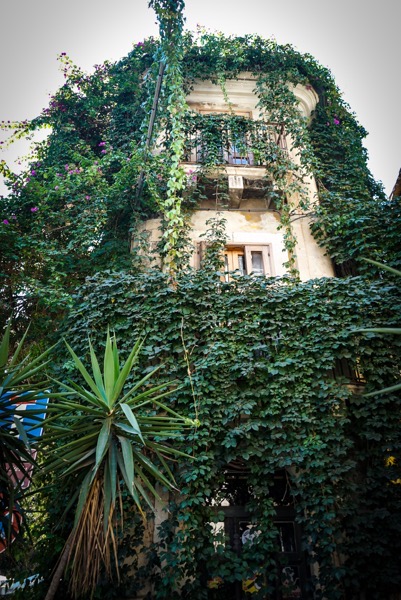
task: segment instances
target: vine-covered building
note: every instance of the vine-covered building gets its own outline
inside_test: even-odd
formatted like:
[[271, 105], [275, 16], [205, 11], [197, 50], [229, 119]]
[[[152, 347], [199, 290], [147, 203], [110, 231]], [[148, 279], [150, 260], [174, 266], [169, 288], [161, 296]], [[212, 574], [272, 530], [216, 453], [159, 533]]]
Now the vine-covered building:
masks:
[[[353, 446], [348, 433], [346, 442], [335, 441], [337, 428], [352, 426], [352, 402], [361, 407], [366, 380], [355, 338], [352, 352], [340, 344], [326, 363], [325, 350], [307, 338], [346, 334], [344, 325], [334, 325], [331, 293], [340, 289], [352, 298], [355, 292], [349, 281], [331, 279], [356, 266], [338, 264], [323, 242], [322, 203], [326, 191], [314, 159], [302, 155], [324, 99], [309, 83], [282, 82], [292, 99], [270, 112], [263, 102], [263, 88], [255, 73], [242, 71], [227, 79], [193, 79], [184, 107], [183, 150], [179, 166], [183, 175], [182, 200], [188, 205], [182, 254], [195, 282], [206, 269], [216, 272], [212, 290], [199, 294], [199, 312], [213, 313], [214, 342], [219, 349], [210, 363], [207, 349], [197, 366], [188, 357], [198, 345], [196, 332], [190, 351], [186, 346], [186, 312], [182, 312], [182, 346], [192, 386], [207, 363], [211, 369], [206, 377], [212, 390], [217, 379], [222, 399], [207, 402], [207, 420], [219, 420], [202, 445], [219, 448], [206, 469], [194, 468], [199, 478], [207, 477], [209, 483], [193, 485], [203, 499], [191, 498], [190, 483], [174, 519], [165, 519], [163, 506], [171, 501], [171, 492], [158, 504], [152, 538], [174, 564], [178, 561], [184, 573], [191, 572], [181, 555], [189, 544], [196, 555], [211, 552], [196, 565], [197, 591], [186, 592], [185, 577], [177, 583], [175, 569], [170, 574], [170, 583], [180, 597], [236, 598], [339, 598], [398, 597], [397, 591], [373, 591], [368, 584], [345, 575], [352, 562], [344, 548], [355, 543], [358, 533], [347, 534], [343, 528], [346, 517], [337, 520], [338, 530], [325, 522], [337, 521], [336, 506], [350, 501], [357, 516], [356, 503], [359, 475], [346, 473], [353, 460], [344, 448]], [[144, 219], [137, 230], [142, 237], [142, 254], [152, 258], [156, 267], [171, 267], [163, 242], [165, 215]], [[334, 133], [347, 125], [331, 110], [323, 126]], [[324, 498], [325, 479], [332, 493], [343, 475], [348, 492], [335, 492], [336, 497]], [[336, 447], [330, 468], [322, 454], [332, 441]], [[360, 565], [376, 550], [357, 549]], [[185, 520], [195, 521], [192, 542], [185, 530]], [[238, 358], [219, 360], [220, 348], [223, 353], [241, 352]], [[309, 424], [329, 417], [320, 433]], [[163, 130], [153, 153], [163, 155]], [[300, 428], [295, 435], [297, 449], [289, 443], [291, 427]], [[389, 556], [394, 554], [393, 542], [383, 540]], [[385, 590], [379, 576], [372, 587]], [[222, 301], [224, 317], [214, 315]], [[320, 559], [316, 547], [324, 548], [325, 559]], [[270, 566], [258, 567], [269, 554]], [[324, 584], [324, 570], [330, 571], [329, 582]], [[202, 405], [194, 386], [194, 403]], [[301, 290], [307, 296], [292, 303]], [[263, 555], [268, 545], [275, 551]], [[233, 295], [228, 291], [232, 285], [237, 290]], [[166, 575], [161, 565], [161, 582]], [[173, 551], [165, 543], [170, 538]], [[292, 343], [282, 341], [288, 335]]]
[[[138, 373], [158, 368], [156, 379], [174, 389], [168, 398], [169, 408], [197, 424], [169, 442], [184, 454], [170, 464], [147, 448], [145, 456], [173, 472], [177, 490], [158, 488], [146, 524], [124, 496], [125, 533], [119, 541], [120, 583], [100, 583], [98, 593], [129, 598], [207, 600], [268, 599], [397, 600], [401, 587], [401, 444], [399, 380], [401, 363], [399, 337], [370, 330], [400, 325], [399, 279], [376, 262], [399, 270], [400, 198], [388, 199], [368, 171], [362, 142], [365, 132], [342, 99], [330, 73], [310, 56], [256, 36], [226, 37], [221, 34], [183, 32], [179, 18], [167, 27], [169, 17], [160, 12], [161, 38], [138, 43], [129, 55], [116, 64], [100, 66], [88, 77], [62, 56], [67, 80], [42, 115], [21, 129], [50, 125], [53, 133], [37, 150], [37, 158], [25, 175], [10, 180], [11, 194], [4, 202], [1, 303], [18, 313], [17, 325], [31, 319], [31, 341], [49, 342], [62, 334], [84, 359], [89, 335], [95, 348], [102, 345], [107, 326], [115, 332], [121, 351], [129, 353], [135, 339], [144, 338]], [[57, 378], [69, 377], [72, 362], [60, 349]]]
[[[199, 268], [206, 248], [206, 236], [210, 219], [219, 215], [225, 222], [225, 269], [243, 274], [251, 273], [269, 276], [284, 276], [288, 271], [288, 263], [291, 257], [285, 247], [285, 233], [280, 225], [280, 209], [282, 201], [287, 203], [284, 191], [277, 186], [274, 177], [266, 172], [266, 162], [276, 160], [279, 154], [284, 162], [299, 166], [299, 159], [285, 128], [285, 122], [269, 122], [269, 117], [260, 106], [255, 92], [256, 78], [252, 73], [239, 73], [236, 78], [228, 81], [223, 89], [211, 81], [196, 80], [186, 100], [187, 108], [191, 115], [184, 133], [184, 149], [181, 165], [186, 178], [187, 195], [199, 195], [200, 199], [188, 222], [192, 247], [189, 263], [192, 268]], [[296, 258], [295, 262], [301, 281], [334, 274], [331, 261], [313, 239], [310, 230], [310, 209], [317, 200], [316, 182], [311, 176], [302, 191], [308, 199], [308, 211], [304, 208], [297, 189], [292, 198], [293, 215], [291, 226], [296, 243], [292, 251]], [[308, 123], [319, 99], [312, 87], [299, 84], [292, 89], [301, 118]], [[156, 249], [160, 235], [161, 218], [146, 219], [142, 231], [148, 232], [149, 250]]]

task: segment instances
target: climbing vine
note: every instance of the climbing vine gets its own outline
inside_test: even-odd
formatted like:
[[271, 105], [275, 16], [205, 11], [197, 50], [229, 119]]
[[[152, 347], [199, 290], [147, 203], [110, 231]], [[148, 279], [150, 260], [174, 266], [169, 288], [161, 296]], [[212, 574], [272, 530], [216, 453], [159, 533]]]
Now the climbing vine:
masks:
[[[50, 128], [49, 138], [35, 147], [35, 158], [21, 175], [0, 164], [11, 193], [1, 201], [0, 238], [0, 296], [2, 321], [13, 313], [17, 330], [31, 321], [31, 344], [45, 345], [62, 333], [83, 356], [89, 333], [95, 346], [102, 343], [99, 335], [108, 325], [116, 332], [121, 349], [128, 351], [134, 338], [146, 336], [142, 364], [161, 364], [159, 379], [174, 378], [184, 383], [171, 398], [172, 408], [202, 424], [189, 438], [176, 441], [193, 459], [175, 465], [182, 494], [169, 497], [169, 510], [159, 528], [158, 542], [146, 545], [122, 593], [146, 587], [146, 580], [155, 583], [151, 598], [228, 599], [234, 584], [256, 598], [295, 592], [278, 579], [278, 533], [275, 517], [278, 500], [293, 512], [294, 522], [301, 528], [306, 577], [305, 598], [351, 599], [364, 592], [371, 599], [389, 598], [400, 588], [400, 398], [395, 394], [364, 399], [363, 392], [387, 387], [399, 378], [400, 340], [356, 333], [357, 328], [399, 324], [399, 292], [390, 275], [361, 260], [364, 256], [400, 268], [399, 233], [401, 214], [399, 198], [387, 199], [368, 171], [362, 140], [366, 133], [342, 99], [329, 71], [308, 55], [257, 36], [225, 36], [219, 33], [184, 31], [183, 1], [155, 0], [151, 4], [160, 23], [160, 38], [137, 41], [129, 55], [115, 64], [98, 65], [89, 76], [73, 65], [65, 54], [59, 57], [66, 81], [40, 116], [29, 122], [3, 125], [21, 136], [41, 127]], [[235, 276], [229, 281], [221, 280], [221, 250], [225, 242], [224, 211], [229, 196], [220, 151], [233, 137], [240, 143], [247, 135], [255, 160], [266, 167], [265, 186], [279, 214], [288, 256], [289, 276], [278, 280]], [[336, 264], [338, 278], [297, 282], [293, 219], [311, 217], [312, 233]], [[216, 199], [216, 217], [209, 221], [202, 269], [188, 269], [188, 219], [207, 194]], [[241, 555], [229, 545], [220, 527], [226, 498], [242, 503], [257, 534]], [[262, 118], [256, 122], [233, 114], [226, 85], [241, 72], [251, 72]], [[197, 79], [210, 80], [221, 88], [229, 112], [202, 116], [189, 111], [185, 100]], [[313, 88], [320, 99], [309, 124], [300, 115], [292, 88], [298, 84]], [[161, 218], [161, 242], [154, 255], [149, 251], [143, 221]], [[181, 165], [202, 140], [204, 162], [192, 172]], [[124, 558], [140, 551], [141, 540], [129, 534], [123, 546]], [[54, 367], [60, 380], [69, 369], [68, 358], [60, 353]], [[291, 151], [287, 152], [271, 139], [284, 127]], [[318, 197], [311, 203], [306, 184], [311, 172], [317, 181]], [[233, 485], [235, 468], [241, 473], [239, 489]], [[161, 254], [165, 269], [154, 267]], [[278, 481], [286, 482], [277, 492]]]
[[[250, 136], [253, 154], [266, 166], [266, 186], [274, 182], [275, 204], [280, 213], [289, 269], [295, 276], [295, 240], [292, 223], [300, 211], [313, 218], [313, 233], [336, 263], [340, 275], [366, 272], [366, 263], [359, 261], [362, 254], [371, 253], [373, 258], [398, 266], [397, 235], [387, 235], [389, 220], [400, 223], [399, 200], [388, 203], [379, 184], [373, 180], [367, 168], [362, 139], [366, 133], [341, 98], [329, 71], [318, 64], [312, 57], [258, 36], [227, 37], [200, 29], [196, 34], [183, 31], [182, 3], [154, 3], [160, 24], [161, 38], [137, 42], [129, 56], [114, 64], [98, 65], [90, 76], [82, 72], [63, 54], [59, 57], [66, 81], [40, 116], [17, 126], [16, 136], [47, 126], [52, 132], [47, 140], [36, 146], [36, 158], [26, 173], [14, 174], [3, 165], [11, 193], [2, 202], [1, 232], [4, 249], [3, 302], [15, 311], [23, 289], [29, 289], [22, 314], [43, 314], [42, 325], [46, 321], [45, 306], [49, 297], [54, 315], [65, 313], [76, 285], [104, 265], [125, 268], [131, 263], [131, 236], [138, 237], [143, 219], [161, 215], [163, 223], [161, 251], [167, 268], [173, 271], [187, 268], [187, 232], [189, 215], [203, 196], [202, 177], [225, 172], [220, 162], [222, 130]], [[283, 125], [291, 144], [291, 154], [272, 144], [270, 136], [252, 135], [252, 123], [231, 113], [219, 115], [194, 115], [186, 108], [185, 97], [197, 78], [214, 80], [227, 96], [225, 84], [243, 70], [255, 76], [255, 91], [264, 120]], [[203, 167], [189, 178], [180, 166], [188, 151], [188, 131], [195, 127], [209, 140]], [[300, 84], [314, 88], [320, 98], [310, 125], [300, 116], [291, 86]], [[161, 63], [165, 66], [153, 130], [147, 151], [145, 145]], [[305, 178], [313, 171], [318, 185], [319, 201], [312, 204], [306, 193]], [[216, 176], [217, 197], [225, 199], [224, 178]], [[13, 128], [17, 124], [5, 123], [4, 128]]]

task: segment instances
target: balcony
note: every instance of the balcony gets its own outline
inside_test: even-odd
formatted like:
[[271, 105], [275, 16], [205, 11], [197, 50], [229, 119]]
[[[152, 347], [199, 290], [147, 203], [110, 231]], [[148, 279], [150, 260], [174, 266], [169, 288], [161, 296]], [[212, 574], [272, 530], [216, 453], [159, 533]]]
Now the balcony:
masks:
[[204, 177], [214, 178], [218, 167], [225, 166], [224, 171], [228, 179], [228, 188], [231, 208], [239, 208], [242, 198], [262, 198], [268, 189], [272, 190], [273, 182], [269, 185], [264, 178], [267, 165], [274, 164], [282, 153], [287, 153], [287, 143], [283, 124], [251, 120], [243, 116], [223, 114], [211, 114], [205, 115], [194, 113], [186, 116], [184, 127], [187, 133], [183, 164], [185, 170], [190, 171], [192, 167], [202, 168]]
[[246, 167], [262, 167], [277, 160], [279, 153], [287, 152], [286, 138], [283, 124], [260, 121], [254, 121], [241, 116], [222, 114], [216, 115], [212, 114], [208, 115], [192, 114], [185, 119], [185, 128], [187, 135], [185, 149], [184, 162], [191, 164], [197, 164], [211, 167], [219, 165], [228, 165]]

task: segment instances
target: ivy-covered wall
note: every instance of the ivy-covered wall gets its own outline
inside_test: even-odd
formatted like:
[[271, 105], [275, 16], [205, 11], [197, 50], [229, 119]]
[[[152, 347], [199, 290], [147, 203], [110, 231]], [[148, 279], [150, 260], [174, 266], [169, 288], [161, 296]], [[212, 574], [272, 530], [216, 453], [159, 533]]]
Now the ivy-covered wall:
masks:
[[[148, 550], [148, 566], [135, 583], [148, 578], [155, 584], [152, 598], [206, 598], [210, 581], [219, 576], [226, 583], [251, 579], [258, 573], [259, 598], [272, 597], [277, 571], [277, 537], [273, 517], [276, 510], [271, 492], [275, 474], [285, 469], [295, 502], [296, 519], [303, 527], [303, 542], [308, 562], [320, 564], [302, 597], [351, 598], [388, 598], [399, 589], [399, 523], [401, 487], [398, 483], [400, 454], [399, 399], [395, 394], [364, 399], [362, 387], [349, 389], [347, 376], [334, 376], [335, 367], [342, 358], [362, 373], [369, 391], [393, 384], [399, 376], [400, 342], [379, 336], [356, 334], [358, 327], [396, 321], [399, 297], [395, 284], [385, 283], [387, 303], [383, 304], [383, 282], [369, 283], [362, 278], [313, 280], [299, 285], [291, 281], [242, 277], [221, 285], [219, 274], [211, 268], [181, 275], [174, 290], [169, 284], [168, 277], [154, 270], [138, 276], [111, 272], [91, 278], [80, 290], [68, 324], [68, 336], [85, 348], [82, 331], [88, 332], [96, 343], [101, 341], [103, 328], [110, 324], [129, 349], [130, 340], [145, 333], [144, 363], [163, 364], [161, 376], [184, 382], [173, 398], [173, 408], [200, 420], [201, 426], [180, 445], [194, 458], [176, 466], [182, 495], [173, 498], [160, 534], [160, 542]], [[228, 464], [246, 465], [250, 494], [246, 504], [249, 516], [261, 532], [255, 544], [239, 556], [232, 550], [220, 547], [216, 553], [214, 543], [223, 536], [213, 538], [211, 522], [218, 519], [215, 507], [223, 500]], [[231, 598], [225, 587], [221, 587], [210, 598]]]
[[[6, 128], [17, 127], [16, 137], [41, 127], [52, 129], [49, 138], [36, 147], [37, 156], [26, 173], [15, 175], [2, 165], [3, 172], [7, 173], [11, 193], [1, 204], [2, 275], [1, 298], [3, 310], [38, 316], [43, 326], [49, 314], [51, 319], [62, 317], [76, 287], [89, 275], [106, 268], [129, 268], [132, 262], [130, 251], [132, 234], [138, 222], [149, 216], [164, 216], [163, 253], [172, 259], [173, 270], [186, 267], [187, 216], [203, 196], [202, 188], [183, 194], [187, 185], [185, 173], [177, 167], [183, 158], [185, 133], [200, 116], [188, 114], [184, 99], [196, 78], [213, 79], [224, 91], [224, 82], [247, 70], [256, 76], [255, 91], [268, 120], [283, 124], [299, 154], [297, 164], [267, 142], [254, 149], [266, 164], [266, 181], [275, 181], [276, 203], [282, 202], [280, 217], [287, 250], [291, 253], [296, 244], [291, 227], [296, 211], [291, 198], [314, 218], [313, 230], [316, 238], [335, 261], [340, 275], [363, 273], [371, 270], [360, 258], [367, 256], [396, 266], [398, 262], [399, 199], [388, 201], [368, 171], [362, 142], [365, 132], [343, 101], [329, 72], [308, 55], [303, 56], [292, 48], [253, 36], [227, 38], [202, 31], [195, 35], [185, 31], [176, 47], [183, 81], [169, 78], [167, 65], [161, 88], [153, 134], [148, 145], [148, 127], [160, 65], [166, 62], [165, 50], [158, 40], [150, 39], [137, 43], [132, 52], [118, 63], [99, 65], [93, 74], [87, 76], [65, 56], [60, 57], [66, 81], [40, 116], [31, 122], [4, 124]], [[314, 87], [320, 98], [312, 123], [308, 126], [298, 111], [296, 99], [287, 82]], [[319, 190], [319, 206], [311, 205], [303, 183], [305, 172], [314, 172]], [[216, 169], [217, 157], [211, 152], [204, 170]], [[217, 192], [224, 200], [224, 181], [216, 179]], [[152, 147], [161, 138], [162, 145], [157, 156], [151, 153]], [[204, 115], [203, 121], [206, 131], [214, 115]], [[175, 130], [169, 114], [179, 114]], [[226, 119], [235, 124], [235, 114]], [[142, 175], [141, 194], [137, 193]], [[294, 271], [294, 260], [287, 266]]]
[[[17, 331], [31, 321], [30, 344], [41, 347], [64, 334], [73, 347], [85, 353], [88, 333], [97, 347], [108, 325], [116, 332], [120, 347], [128, 351], [137, 336], [146, 336], [143, 364], [162, 364], [158, 377], [183, 382], [171, 399], [172, 407], [201, 421], [197, 429], [177, 443], [194, 458], [174, 465], [182, 494], [173, 497], [156, 542], [144, 549], [142, 567], [129, 575], [118, 593], [135, 594], [150, 580], [153, 585], [149, 598], [230, 599], [230, 584], [252, 581], [253, 598], [290, 597], [278, 580], [278, 545], [274, 489], [275, 474], [286, 473], [296, 521], [301, 528], [307, 576], [302, 598], [375, 599], [395, 598], [400, 588], [401, 493], [400, 476], [400, 397], [396, 393], [365, 398], [363, 394], [391, 385], [400, 377], [400, 344], [396, 337], [356, 333], [359, 327], [400, 324], [400, 298], [396, 279], [361, 260], [367, 257], [400, 267], [399, 236], [401, 217], [399, 197], [389, 200], [369, 173], [362, 142], [365, 132], [343, 101], [329, 71], [311, 57], [257, 36], [226, 37], [218, 33], [183, 31], [182, 2], [153, 2], [161, 27], [161, 38], [139, 41], [128, 56], [117, 63], [100, 65], [88, 76], [61, 55], [66, 80], [43, 113], [31, 122], [16, 124], [18, 137], [43, 126], [52, 128], [48, 139], [36, 147], [36, 157], [26, 172], [16, 176], [1, 165], [9, 180], [10, 196], [1, 200], [0, 245], [0, 297], [2, 322], [12, 314]], [[236, 277], [224, 283], [219, 273], [224, 234], [219, 220], [211, 222], [207, 255], [200, 271], [188, 268], [188, 219], [206, 193], [202, 185], [188, 190], [186, 174], [180, 166], [185, 154], [185, 134], [197, 116], [188, 112], [185, 99], [196, 79], [213, 80], [224, 92], [227, 81], [245, 70], [253, 73], [260, 110], [269, 120], [284, 125], [298, 154], [296, 162], [267, 142], [256, 147], [266, 167], [266, 181], [274, 181], [290, 276], [276, 279]], [[246, 511], [260, 533], [240, 555], [223, 544], [222, 532], [213, 538], [211, 522], [222, 520], [215, 510], [227, 492], [227, 471], [235, 463], [247, 477]], [[339, 277], [300, 283], [297, 278], [292, 220], [297, 217], [292, 197], [312, 220], [312, 233], [336, 264]], [[137, 225], [154, 216], [161, 217], [164, 270], [149, 267], [131, 247], [132, 238], [141, 246]], [[310, 125], [301, 117], [289, 83], [313, 87], [320, 99]], [[312, 172], [317, 182], [319, 201], [312, 205], [305, 189], [305, 177]], [[60, 378], [69, 374], [68, 358], [60, 352], [54, 368]], [[349, 388], [347, 376], [355, 369], [362, 374], [366, 387]], [[218, 158], [211, 153], [202, 170], [206, 179], [218, 167]], [[132, 555], [141, 545], [139, 529], [137, 539], [123, 543], [123, 554]], [[223, 177], [216, 176], [212, 182], [221, 198], [227, 193]], [[154, 96], [158, 96], [157, 115], [153, 128], [149, 126]], [[346, 360], [350, 370], [335, 378], [333, 370]], [[203, 116], [203, 127], [211, 128], [212, 116]], [[162, 152], [151, 153], [159, 139]], [[235, 115], [225, 117], [234, 128]], [[154, 91], [164, 74], [159, 95]]]

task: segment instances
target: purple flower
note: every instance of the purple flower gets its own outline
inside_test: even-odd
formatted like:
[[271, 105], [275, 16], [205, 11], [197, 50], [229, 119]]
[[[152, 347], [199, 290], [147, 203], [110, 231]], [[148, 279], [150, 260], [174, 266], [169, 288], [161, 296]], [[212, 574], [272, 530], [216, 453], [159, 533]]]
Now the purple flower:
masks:
[[87, 195], [85, 197], [86, 200], [90, 200], [91, 196]]
[[106, 154], [107, 152], [104, 148], [101, 152], [101, 154]]
[[101, 141], [98, 145], [99, 146], [105, 146], [106, 144], [106, 142], [105, 141]]
[[31, 207], [30, 211], [33, 213], [37, 212], [39, 209], [39, 208], [35, 206], [36, 207]]
[[31, 173], [32, 176], [36, 176], [36, 171], [34, 170], [32, 170]]
[[340, 124], [340, 120], [336, 117], [334, 117], [333, 122], [335, 125], [339, 125]]
[[4, 219], [3, 221], [3, 225], [4, 224], [8, 225], [9, 223], [10, 222], [6, 219]]
[[16, 215], [14, 214], [12, 214], [11, 217], [13, 219], [17, 219]]
[[137, 47], [143, 47], [144, 46], [144, 42], [138, 42], [137, 45]]
[[55, 188], [53, 189], [58, 190], [59, 188], [59, 186], [55, 186]]
[[69, 169], [69, 165], [67, 163], [65, 166], [66, 171], [67, 170]]

